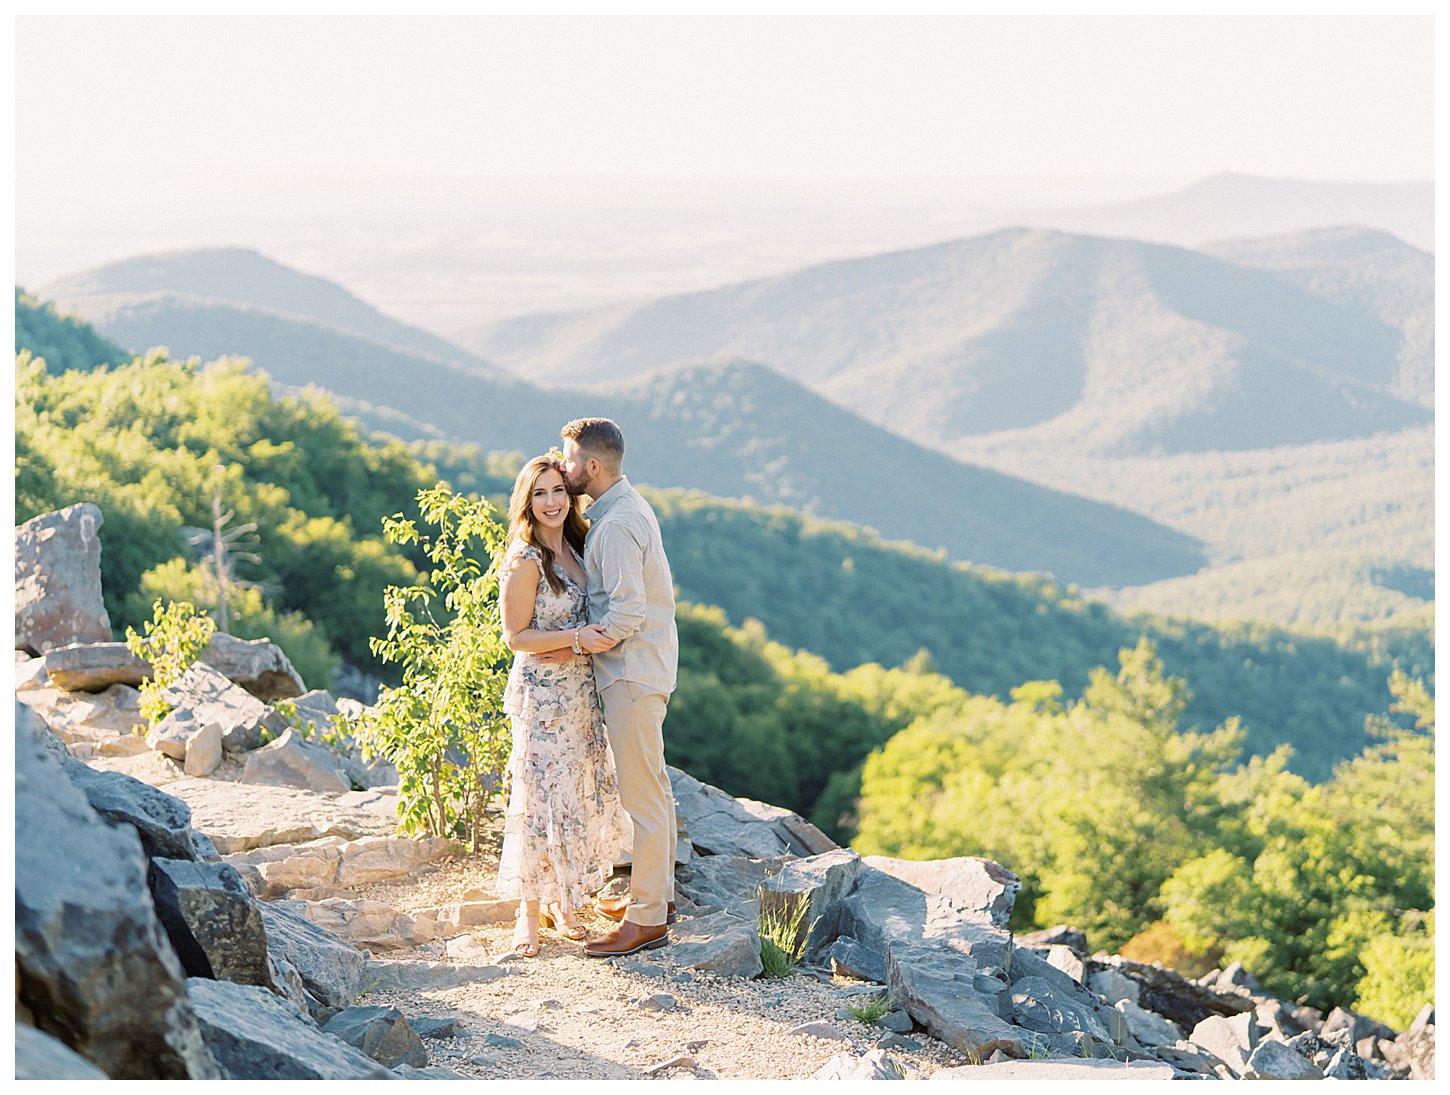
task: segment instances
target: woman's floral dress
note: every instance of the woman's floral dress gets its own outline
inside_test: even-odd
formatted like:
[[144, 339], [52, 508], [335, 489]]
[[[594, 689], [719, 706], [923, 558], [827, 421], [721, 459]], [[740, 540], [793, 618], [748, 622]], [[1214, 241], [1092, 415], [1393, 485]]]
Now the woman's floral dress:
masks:
[[[515, 656], [504, 698], [504, 708], [511, 718], [512, 748], [506, 774], [509, 788], [503, 843], [495, 891], [501, 896], [560, 903], [564, 908], [580, 908], [606, 882], [626, 843], [627, 816], [619, 803], [613, 760], [608, 748], [590, 657], [585, 654], [559, 664], [542, 664], [521, 653]], [[588, 624], [586, 594], [564, 568], [555, 565], [565, 590], [557, 594], [544, 578], [542, 556], [536, 546], [515, 541], [508, 550], [534, 560], [541, 572], [531, 629], [571, 629]]]

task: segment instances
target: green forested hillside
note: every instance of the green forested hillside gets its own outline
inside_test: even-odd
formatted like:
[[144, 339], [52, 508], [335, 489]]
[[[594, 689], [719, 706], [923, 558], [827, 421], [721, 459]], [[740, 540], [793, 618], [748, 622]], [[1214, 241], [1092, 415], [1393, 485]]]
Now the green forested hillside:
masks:
[[57, 372], [69, 369], [89, 369], [104, 363], [121, 364], [130, 360], [130, 354], [114, 342], [99, 335], [92, 326], [73, 317], [58, 313], [54, 307], [17, 287], [15, 291], [15, 347], [17, 354], [23, 349], [29, 349], [35, 356], [45, 358]]

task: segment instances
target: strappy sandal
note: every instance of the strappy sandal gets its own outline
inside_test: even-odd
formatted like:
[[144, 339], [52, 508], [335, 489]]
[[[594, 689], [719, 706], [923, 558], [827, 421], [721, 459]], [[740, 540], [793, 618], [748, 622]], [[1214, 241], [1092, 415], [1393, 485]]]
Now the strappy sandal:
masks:
[[513, 952], [521, 957], [536, 957], [539, 951], [538, 933], [541, 916], [537, 913], [523, 913], [518, 915], [513, 936]]
[[589, 934], [583, 924], [575, 917], [573, 923], [568, 922], [567, 915], [557, 903], [551, 903], [541, 908], [539, 917], [541, 926], [550, 928], [563, 937], [575, 941], [582, 941]]

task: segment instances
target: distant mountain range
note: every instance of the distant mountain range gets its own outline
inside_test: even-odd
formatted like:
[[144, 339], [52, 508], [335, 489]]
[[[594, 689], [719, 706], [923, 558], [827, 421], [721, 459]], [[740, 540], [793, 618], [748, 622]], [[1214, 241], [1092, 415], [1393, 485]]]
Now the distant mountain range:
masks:
[[[249, 356], [279, 384], [297, 390], [312, 384], [334, 393], [350, 412], [399, 436], [476, 442], [487, 450], [540, 451], [558, 442], [559, 425], [582, 414], [605, 414], [619, 421], [631, 443], [627, 469], [639, 481], [787, 506], [815, 516], [847, 520], [966, 561], [1017, 571], [1042, 571], [1081, 585], [1133, 585], [1195, 572], [1205, 557], [1197, 541], [1128, 512], [965, 464], [874, 426], [769, 369], [734, 358], [645, 375], [607, 391], [543, 389], [472, 364], [407, 352], [397, 332], [388, 346], [304, 314], [319, 295], [292, 302], [286, 312], [264, 305], [280, 291], [255, 277], [232, 291], [255, 293], [256, 300], [226, 300], [172, 289], [160, 259], [147, 266], [146, 292], [126, 292], [115, 269], [66, 280], [71, 288], [94, 284], [101, 293], [58, 298], [56, 304], [135, 352], [164, 344], [175, 357]], [[185, 255], [177, 284], [207, 284], [195, 274], [204, 256]], [[338, 309], [317, 309], [332, 320]]]
[[[825, 264], [788, 274], [624, 307], [512, 319], [458, 335], [468, 348], [538, 382], [569, 386], [611, 383], [679, 360], [721, 354], [757, 360], [893, 432], [946, 449], [966, 438], [997, 435], [1098, 455], [1248, 449], [1370, 434], [1430, 422], [1433, 397], [1433, 258], [1380, 233], [1337, 233], [1338, 248], [1326, 247], [1324, 235], [1222, 247], [1244, 263], [1175, 247], [1027, 229], [1013, 229], [930, 247]], [[1350, 277], [1344, 255], [1359, 250], [1358, 272]]]

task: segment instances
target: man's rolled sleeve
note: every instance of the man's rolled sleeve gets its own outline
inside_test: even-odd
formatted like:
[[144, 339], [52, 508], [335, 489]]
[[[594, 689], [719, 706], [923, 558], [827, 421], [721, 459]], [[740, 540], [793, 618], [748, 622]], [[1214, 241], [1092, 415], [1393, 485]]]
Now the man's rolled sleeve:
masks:
[[600, 529], [603, 539], [599, 546], [599, 558], [602, 584], [608, 598], [609, 611], [599, 624], [610, 638], [621, 641], [633, 635], [645, 621], [647, 605], [643, 569], [644, 545], [636, 531], [623, 521], [616, 521]]

